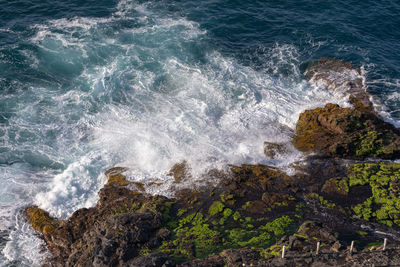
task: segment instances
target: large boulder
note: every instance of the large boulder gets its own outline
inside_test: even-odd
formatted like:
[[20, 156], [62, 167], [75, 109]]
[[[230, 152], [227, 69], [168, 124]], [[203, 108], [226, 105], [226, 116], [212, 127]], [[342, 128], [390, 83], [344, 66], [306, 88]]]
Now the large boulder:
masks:
[[300, 114], [296, 129], [296, 135], [293, 140], [294, 146], [301, 151], [313, 151], [327, 156], [357, 159], [363, 159], [369, 157], [388, 159], [394, 159], [399, 157], [400, 153], [400, 132], [392, 125], [382, 120], [372, 112], [356, 108], [343, 108], [335, 104], [327, 104], [325, 107], [308, 110]]
[[387, 159], [394, 159], [399, 157], [400, 153], [400, 131], [390, 124], [382, 120], [374, 111], [364, 81], [364, 77], [361, 69], [353, 67], [351, 63], [340, 60], [323, 58], [308, 67], [305, 73], [310, 79], [310, 82], [319, 87], [341, 93], [349, 97], [350, 102], [353, 104], [353, 108], [343, 108], [334, 104], [328, 104], [324, 107], [308, 110], [300, 114], [296, 129], [296, 135], [293, 140], [294, 146], [301, 151], [314, 152], [327, 156], [355, 159], [363, 159], [369, 157]]
[[[49, 261], [52, 265], [59, 266], [112, 266], [123, 265], [148, 250], [159, 246], [169, 235], [169, 231], [163, 227], [162, 212], [169, 207], [171, 202], [165, 197], [157, 196], [149, 196], [128, 190], [125, 186], [129, 184], [122, 172], [126, 170], [122, 168], [114, 168], [106, 172], [109, 179], [108, 183], [99, 193], [100, 199], [95, 207], [88, 209], [80, 209], [73, 213], [69, 219], [58, 221], [50, 217], [48, 213], [37, 207], [25, 209], [28, 220], [37, 231], [41, 232], [52, 255]], [[165, 257], [159, 259], [155, 262], [161, 262]], [[154, 259], [147, 258], [142, 260], [149, 261]]]

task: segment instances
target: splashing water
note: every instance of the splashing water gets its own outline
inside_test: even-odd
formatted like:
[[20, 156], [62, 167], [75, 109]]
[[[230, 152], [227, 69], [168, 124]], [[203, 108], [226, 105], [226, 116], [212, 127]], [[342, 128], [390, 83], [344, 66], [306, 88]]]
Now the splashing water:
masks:
[[[0, 170], [2, 186], [0, 190], [0, 263], [37, 266], [45, 255], [42, 248], [43, 244], [25, 222], [21, 213], [22, 208], [34, 204], [48, 211], [55, 217], [63, 219], [79, 208], [93, 206], [98, 199], [97, 192], [105, 183], [104, 170], [117, 165], [129, 167], [128, 178], [148, 184], [152, 180], [163, 181], [162, 186], [148, 189], [152, 193], [170, 195], [171, 177], [167, 176], [169, 169], [176, 163], [186, 160], [190, 166], [193, 179], [189, 183], [201, 182], [202, 174], [212, 168], [224, 169], [228, 164], [262, 163], [285, 168], [303, 156], [289, 144], [300, 112], [331, 102], [348, 105], [345, 96], [309, 85], [299, 68], [302, 62], [301, 53], [295, 45], [276, 41], [271, 47], [260, 47], [254, 56], [263, 63], [254, 67], [222, 52], [210, 42], [211, 34], [199, 24], [185, 17], [173, 17], [152, 7], [151, 2], [142, 4], [131, 1], [120, 1], [110, 14], [100, 17], [77, 16], [53, 19], [31, 25], [29, 29], [31, 34], [21, 38], [25, 41], [20, 46], [5, 45], [0, 52], [0, 71], [12, 71], [19, 63], [24, 69], [16, 79], [0, 78], [0, 84], [3, 93], [0, 98]], [[286, 143], [291, 153], [271, 159], [264, 156], [264, 141]], [[397, 94], [392, 94], [388, 101], [399, 98]], [[0, 34], [12, 30], [0, 29]], [[320, 47], [321, 41], [314, 45]]]

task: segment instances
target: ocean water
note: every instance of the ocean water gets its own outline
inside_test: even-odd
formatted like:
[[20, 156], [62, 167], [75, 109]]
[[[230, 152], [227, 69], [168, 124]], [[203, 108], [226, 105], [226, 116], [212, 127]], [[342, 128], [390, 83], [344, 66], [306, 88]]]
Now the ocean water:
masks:
[[[400, 6], [397, 1], [328, 1], [324, 0], [248, 1], [206, 0], [164, 1], [96, 0], [84, 1], [0, 0], [0, 266], [39, 266], [47, 252], [43, 243], [26, 222], [22, 213], [24, 206], [37, 205], [61, 220], [79, 208], [93, 206], [97, 200], [97, 192], [105, 183], [104, 171], [116, 165], [128, 167], [128, 178], [148, 184], [153, 181], [162, 182], [160, 187], [148, 187], [149, 192], [171, 195], [172, 178], [167, 175], [169, 169], [176, 163], [186, 160], [191, 169], [192, 177], [188, 184], [200, 183], [206, 179], [203, 174], [212, 168], [225, 168], [228, 164], [261, 163], [277, 166], [290, 171], [290, 164], [304, 156], [289, 143], [300, 111], [333, 102], [347, 107], [347, 98], [310, 84], [303, 74], [305, 64], [321, 57], [332, 57], [346, 60], [363, 69], [368, 88], [381, 115], [395, 123], [400, 121]], [[263, 153], [263, 141], [286, 143], [289, 152], [270, 160]]]

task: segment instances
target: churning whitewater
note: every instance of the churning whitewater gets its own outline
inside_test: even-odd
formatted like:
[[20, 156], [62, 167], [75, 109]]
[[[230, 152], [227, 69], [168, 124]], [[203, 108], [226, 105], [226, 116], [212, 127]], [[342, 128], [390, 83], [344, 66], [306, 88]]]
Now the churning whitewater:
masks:
[[[19, 44], [11, 42], [2, 44], [0, 52], [0, 71], [13, 77], [0, 77], [0, 183], [0, 265], [39, 266], [44, 253], [43, 244], [26, 223], [21, 212], [22, 208], [34, 204], [62, 220], [79, 208], [93, 206], [97, 200], [97, 193], [105, 182], [104, 171], [115, 166], [129, 167], [128, 179], [143, 182], [151, 193], [171, 195], [172, 178], [167, 175], [173, 165], [183, 161], [188, 162], [193, 179], [186, 184], [202, 183], [202, 174], [213, 168], [224, 169], [228, 164], [261, 163], [281, 167], [290, 172], [290, 164], [303, 156], [289, 143], [300, 111], [333, 102], [347, 107], [346, 97], [340, 92], [330, 92], [305, 80], [300, 66], [302, 62], [300, 48], [289, 42], [276, 42], [269, 47], [263, 47], [262, 56], [254, 61], [263, 61], [262, 66], [246, 64], [227, 53], [223, 53], [209, 40], [213, 37], [207, 28], [184, 16], [173, 16], [154, 7], [151, 2], [139, 4], [133, 1], [122, 0], [105, 16], [70, 16], [46, 20], [30, 25], [26, 30], [29, 34], [6, 27], [0, 29], [0, 34], [7, 34], [21, 40]], [[273, 159], [264, 156], [264, 141], [283, 143], [287, 146], [288, 152]], [[388, 100], [399, 99], [398, 93], [390, 96]], [[162, 182], [161, 186], [148, 186], [152, 182]], [[321, 42], [311, 45], [320, 47]]]

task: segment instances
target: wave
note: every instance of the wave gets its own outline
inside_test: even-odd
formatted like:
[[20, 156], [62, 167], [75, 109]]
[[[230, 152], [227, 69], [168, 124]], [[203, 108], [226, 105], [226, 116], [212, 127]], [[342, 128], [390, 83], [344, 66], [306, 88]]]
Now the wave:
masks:
[[[1, 197], [0, 221], [9, 221], [0, 230], [12, 229], [3, 253], [9, 262], [19, 260], [21, 264], [34, 265], [40, 262], [39, 244], [32, 231], [24, 224], [17, 210], [34, 203], [62, 220], [77, 209], [92, 206], [97, 200], [97, 191], [105, 184], [104, 170], [117, 165], [129, 167], [128, 178], [144, 183], [150, 193], [171, 195], [172, 179], [166, 174], [174, 164], [185, 160], [189, 164], [193, 179], [187, 182], [191, 185], [202, 182], [203, 174], [213, 168], [225, 169], [229, 164], [263, 163], [280, 167], [290, 171], [290, 164], [300, 159], [303, 155], [290, 144], [299, 112], [332, 102], [347, 106], [347, 100], [341, 94], [324, 90], [305, 81], [299, 67], [301, 62], [299, 50], [295, 45], [278, 43], [262, 52], [262, 67], [245, 66], [232, 57], [226, 56], [210, 45], [208, 33], [197, 23], [184, 18], [175, 19], [155, 12], [145, 4], [136, 4], [132, 1], [120, 1], [114, 13], [108, 18], [79, 17], [51, 20], [46, 23], [32, 26], [33, 36], [29, 37], [30, 46], [22, 52], [35, 78], [39, 72], [44, 80], [32, 79], [28, 85], [17, 84], [21, 87], [20, 93], [7, 95], [9, 105], [16, 105], [7, 125], [2, 126], [0, 137], [8, 149], [5, 162], [20, 160], [22, 164], [13, 164], [14, 172], [7, 166], [4, 170], [5, 187], [11, 193], [10, 197], [20, 196], [20, 202], [11, 202]], [[272, 159], [264, 154], [264, 141], [285, 143], [289, 152]], [[164, 183], [159, 187], [151, 187], [150, 183], [156, 180]], [[29, 244], [34, 244], [34, 249], [25, 255]]]

